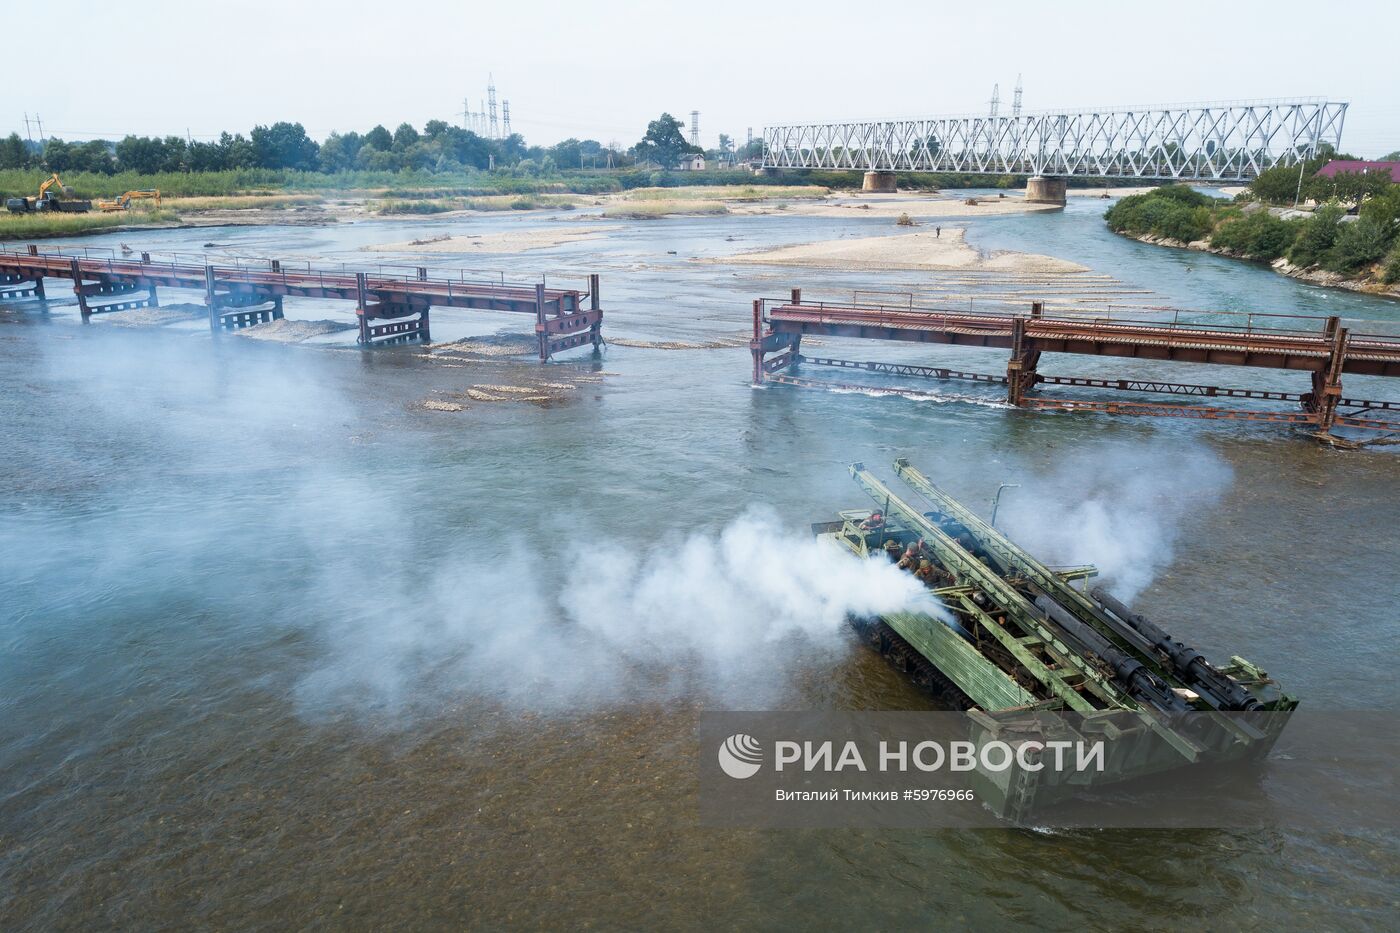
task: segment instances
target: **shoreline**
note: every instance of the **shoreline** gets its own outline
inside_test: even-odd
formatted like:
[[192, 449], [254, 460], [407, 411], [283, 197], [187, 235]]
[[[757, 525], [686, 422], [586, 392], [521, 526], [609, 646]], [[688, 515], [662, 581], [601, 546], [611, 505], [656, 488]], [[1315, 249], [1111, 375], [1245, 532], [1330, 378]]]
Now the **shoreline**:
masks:
[[1148, 234], [1137, 235], [1113, 231], [1117, 235], [1151, 245], [1206, 253], [1268, 269], [1277, 274], [1318, 287], [1335, 288], [1366, 295], [1400, 301], [1400, 283], [1388, 284], [1379, 281], [1373, 277], [1359, 278], [1348, 278], [1339, 273], [1318, 269], [1300, 269], [1282, 258], [1269, 262], [1238, 255], [1228, 250], [1211, 246], [1207, 240], [1199, 240], [1188, 243], [1175, 239]]

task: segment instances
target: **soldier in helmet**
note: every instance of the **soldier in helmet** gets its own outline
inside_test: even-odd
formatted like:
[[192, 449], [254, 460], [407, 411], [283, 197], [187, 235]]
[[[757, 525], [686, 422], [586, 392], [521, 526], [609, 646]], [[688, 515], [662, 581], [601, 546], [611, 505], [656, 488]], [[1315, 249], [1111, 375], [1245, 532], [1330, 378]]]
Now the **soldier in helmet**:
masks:
[[919, 564], [918, 568], [915, 572], [915, 576], [924, 583], [931, 586], [935, 584], [937, 579], [936, 573], [932, 566], [931, 560], [926, 559], [922, 559]]
[[901, 569], [915, 571], [918, 566], [918, 553], [914, 544], [910, 544], [906, 549], [896, 565]]
[[876, 510], [859, 526], [862, 531], [870, 531], [877, 530], [883, 527], [885, 523], [884, 517], [881, 511]]
[[900, 559], [902, 551], [899, 542], [895, 539], [891, 538], [885, 542], [884, 550], [891, 563], [897, 563]]

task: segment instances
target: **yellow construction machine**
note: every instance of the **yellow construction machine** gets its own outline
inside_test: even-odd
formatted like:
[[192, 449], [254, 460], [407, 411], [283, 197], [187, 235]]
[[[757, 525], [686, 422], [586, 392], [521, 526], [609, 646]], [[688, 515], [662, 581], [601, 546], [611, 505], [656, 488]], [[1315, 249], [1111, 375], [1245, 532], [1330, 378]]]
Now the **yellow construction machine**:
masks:
[[66, 195], [69, 190], [62, 182], [58, 173], [54, 172], [50, 177], [41, 184], [37, 198], [29, 198], [23, 197], [11, 198], [6, 201], [6, 208], [12, 213], [25, 213], [37, 211], [86, 212], [92, 209], [91, 200], [61, 199], [50, 189], [55, 186]]
[[112, 212], [129, 210], [131, 201], [139, 199], [154, 199], [156, 209], [161, 206], [161, 195], [159, 189], [141, 189], [128, 191], [117, 198], [112, 200], [99, 200], [96, 205], [101, 212]]

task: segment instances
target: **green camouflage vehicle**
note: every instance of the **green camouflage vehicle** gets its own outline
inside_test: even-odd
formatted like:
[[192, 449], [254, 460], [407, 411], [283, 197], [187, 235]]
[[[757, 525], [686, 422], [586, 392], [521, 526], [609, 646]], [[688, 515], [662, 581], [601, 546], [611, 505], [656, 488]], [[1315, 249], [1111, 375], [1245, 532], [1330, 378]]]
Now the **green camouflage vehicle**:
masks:
[[893, 559], [915, 544], [914, 567], [927, 562], [920, 573], [944, 613], [901, 613], [852, 621], [868, 642], [916, 682], [970, 713], [975, 741], [1044, 742], [1051, 738], [1090, 738], [1104, 743], [1106, 765], [1101, 772], [1071, 773], [1015, 768], [995, 773], [978, 771], [982, 798], [997, 814], [1018, 819], [1038, 808], [1073, 798], [1084, 789], [1167, 772], [1188, 765], [1244, 761], [1264, 757], [1278, 736], [1296, 700], [1286, 694], [1259, 668], [1238, 656], [1217, 667], [1103, 590], [1086, 585], [1098, 573], [1094, 567], [1048, 568], [901, 459], [894, 462], [896, 474], [926, 501], [927, 508], [909, 504], [857, 462], [849, 470], [879, 508], [842, 511], [839, 520], [812, 525], [814, 532], [862, 557], [883, 554]]

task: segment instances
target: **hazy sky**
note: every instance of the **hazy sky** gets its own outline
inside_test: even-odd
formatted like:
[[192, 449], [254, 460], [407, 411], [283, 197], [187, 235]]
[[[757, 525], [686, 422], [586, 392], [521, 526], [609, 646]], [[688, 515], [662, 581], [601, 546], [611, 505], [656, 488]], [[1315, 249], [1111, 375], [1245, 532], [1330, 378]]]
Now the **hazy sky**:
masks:
[[1358, 0], [1333, 6], [1316, 2], [1094, 3], [777, 2], [489, 2], [197, 2], [63, 3], [62, 29], [54, 30], [42, 16], [24, 40], [5, 43], [6, 86], [0, 129], [25, 132], [24, 113], [42, 115], [45, 133], [71, 139], [143, 134], [211, 136], [278, 120], [301, 121], [311, 135], [440, 118], [459, 122], [464, 95], [476, 110], [492, 72], [501, 98], [510, 100], [514, 129], [535, 144], [574, 136], [632, 144], [657, 114], [701, 112], [702, 143], [712, 147], [720, 131], [743, 141], [747, 127], [787, 121], [915, 116], [983, 111], [997, 82], [1007, 111], [1018, 72], [1024, 75], [1025, 109], [1325, 95], [1351, 103], [1342, 144], [1371, 158], [1400, 147], [1400, 0]]

